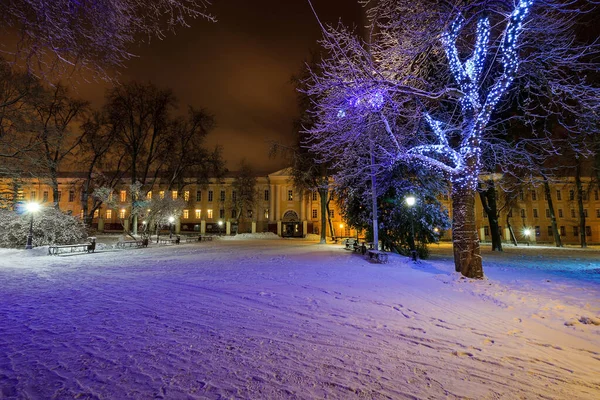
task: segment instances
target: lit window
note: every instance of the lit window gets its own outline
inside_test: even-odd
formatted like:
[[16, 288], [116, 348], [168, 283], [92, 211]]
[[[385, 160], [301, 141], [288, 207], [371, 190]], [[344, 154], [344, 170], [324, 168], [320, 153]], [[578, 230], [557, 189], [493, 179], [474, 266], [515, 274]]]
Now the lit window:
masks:
[[83, 208], [80, 212], [80, 218], [83, 219], [84, 217], [84, 212]]
[[148, 191], [146, 195], [146, 199], [149, 200], [153, 199], [152, 198], [152, 191]]
[[195, 212], [195, 218], [200, 219], [201, 217], [201, 209], [196, 209]]
[[94, 218], [98, 218], [99, 214], [99, 210], [95, 210], [94, 213]]
[[106, 219], [111, 219], [112, 217], [112, 210], [107, 210], [106, 213]]
[[177, 190], [173, 190], [172, 193], [172, 199], [174, 200], [178, 198], [178, 192]]
[[317, 201], [318, 199], [318, 193], [317, 191], [313, 191], [312, 194], [312, 199], [313, 201]]
[[127, 195], [125, 190], [121, 190], [120, 193], [120, 200], [121, 202], [125, 202], [126, 200]]
[[288, 190], [288, 201], [293, 201], [293, 190]]
[[335, 218], [335, 214], [334, 210], [329, 210], [329, 215], [330, 219], [334, 219]]
[[121, 209], [120, 211], [119, 218], [124, 219], [125, 219], [126, 214], [126, 210], [125, 209]]
[[213, 217], [213, 211], [212, 209], [208, 209], [207, 212], [207, 217], [208, 219], [212, 219]]
[[184, 201], [187, 201], [185, 202], [189, 201], [190, 193], [189, 191], [184, 191]]
[[36, 199], [36, 192], [34, 191], [33, 190], [30, 194], [30, 199], [33, 201], [37, 200]]
[[163, 190], [161, 191], [159, 191], [159, 197], [160, 199], [164, 199], [165, 193], [165, 191]]
[[[269, 209], [265, 209], [264, 212], [264, 217], [265, 219], [269, 219]], [[599, 211], [600, 213], [600, 210], [596, 210]]]
[[189, 217], [189, 210], [185, 209], [183, 211], [183, 219], [188, 219]]

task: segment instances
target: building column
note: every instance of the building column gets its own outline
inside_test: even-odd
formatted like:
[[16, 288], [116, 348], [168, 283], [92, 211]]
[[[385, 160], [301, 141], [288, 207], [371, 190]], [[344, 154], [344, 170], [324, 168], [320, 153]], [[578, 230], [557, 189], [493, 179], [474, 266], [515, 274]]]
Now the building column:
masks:
[[226, 223], [226, 235], [230, 235], [231, 233], [231, 223], [232, 222], [228, 221]]
[[256, 221], [252, 221], [252, 228], [251, 232], [254, 233], [256, 233]]
[[281, 203], [281, 185], [276, 185], [275, 188], [275, 197], [276, 195], [275, 202], [275, 219], [276, 221], [280, 221], [281, 217]]
[[275, 186], [274, 184], [270, 184], [270, 188], [269, 207], [269, 222], [275, 222], [275, 214], [276, 216], [275, 207]]
[[504, 228], [504, 240], [508, 242], [512, 241], [511, 240], [510, 229], [508, 228]]
[[302, 220], [303, 232], [303, 236], [306, 236], [308, 234], [307, 229], [307, 225], [308, 223], [305, 219], [303, 222]]
[[206, 232], [206, 222], [205, 220], [201, 220], [200, 227], [200, 234], [204, 235]]
[[281, 220], [278, 220], [277, 223], [277, 235], [281, 237], [282, 235], [282, 224]]
[[480, 229], [479, 227], [479, 231], [480, 241], [483, 242], [484, 242], [486, 238], [485, 235], [485, 230], [482, 226]]
[[98, 231], [100, 232], [104, 232], [104, 219], [100, 217], [98, 219]]
[[305, 192], [304, 190], [300, 191], [300, 221], [305, 221], [306, 219], [306, 207], [305, 205], [307, 201], [308, 197], [309, 196], [304, 196]]
[[127, 233], [129, 230], [129, 221], [130, 220], [126, 219], [124, 221], [123, 227], [124, 225], [124, 229]]

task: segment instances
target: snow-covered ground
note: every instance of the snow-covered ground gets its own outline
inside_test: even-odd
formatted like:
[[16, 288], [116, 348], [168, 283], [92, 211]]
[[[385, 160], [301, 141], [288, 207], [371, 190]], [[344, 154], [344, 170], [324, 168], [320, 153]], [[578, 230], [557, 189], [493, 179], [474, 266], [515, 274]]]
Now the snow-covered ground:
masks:
[[43, 250], [0, 250], [0, 399], [69, 399], [73, 398], [136, 399], [162, 398], [333, 399], [471, 398], [478, 399], [600, 399], [600, 385], [600, 251], [533, 247], [508, 249], [502, 254], [493, 254], [484, 248], [486, 281], [469, 281], [454, 273], [449, 245], [434, 246], [431, 260], [414, 264], [406, 258], [392, 255], [388, 264], [374, 264], [338, 245], [321, 245], [307, 240], [253, 240], [248, 236], [235, 239], [138, 249], [116, 250], [104, 245], [98, 253], [56, 257], [46, 256]]

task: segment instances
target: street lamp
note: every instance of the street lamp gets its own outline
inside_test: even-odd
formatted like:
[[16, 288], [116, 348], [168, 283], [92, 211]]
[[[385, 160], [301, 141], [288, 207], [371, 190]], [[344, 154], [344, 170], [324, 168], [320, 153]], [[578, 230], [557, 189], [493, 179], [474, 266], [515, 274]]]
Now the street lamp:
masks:
[[35, 202], [30, 202], [26, 204], [26, 208], [27, 210], [30, 214], [30, 223], [29, 232], [27, 238], [26, 249], [32, 249], [33, 247], [32, 243], [33, 235], [33, 223], [34, 213], [36, 213], [40, 208], [40, 204]]
[[342, 238], [343, 236], [343, 231], [344, 225], [345, 224], [341, 223], [339, 225], [340, 230], [340, 234], [339, 237]]
[[413, 207], [416, 203], [416, 199], [413, 195], [405, 197], [405, 201], [410, 210], [411, 233], [409, 239], [409, 245], [410, 247], [412, 260], [415, 262], [417, 261], [417, 255], [415, 243], [415, 235], [414, 224]]
[[168, 218], [169, 224], [170, 236], [168, 237], [172, 238], [173, 228], [173, 223], [175, 220], [176, 219], [172, 216]]
[[530, 244], [530, 240], [531, 230], [529, 228], [525, 228], [523, 232], [523, 233], [527, 240], [527, 246], [531, 245]]
[[223, 221], [221, 220], [218, 221], [219, 231], [219, 235], [222, 235], [222, 231]]

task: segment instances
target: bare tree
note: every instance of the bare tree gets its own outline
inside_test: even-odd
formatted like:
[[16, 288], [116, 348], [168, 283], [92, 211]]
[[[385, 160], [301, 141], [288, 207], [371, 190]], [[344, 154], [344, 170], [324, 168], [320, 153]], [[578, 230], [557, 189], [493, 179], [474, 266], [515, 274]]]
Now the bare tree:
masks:
[[187, 26], [190, 19], [199, 17], [215, 20], [207, 11], [210, 0], [103, 0], [87, 1], [65, 0], [9, 0], [0, 2], [0, 19], [2, 27], [8, 32], [16, 36], [16, 46], [10, 51], [14, 56], [15, 61], [24, 63], [27, 69], [42, 74], [62, 74], [76, 70], [90, 71], [103, 78], [109, 78], [109, 68], [122, 66], [123, 62], [134, 56], [129, 49], [130, 45], [141, 40], [149, 40], [153, 37], [161, 38], [179, 26]]

